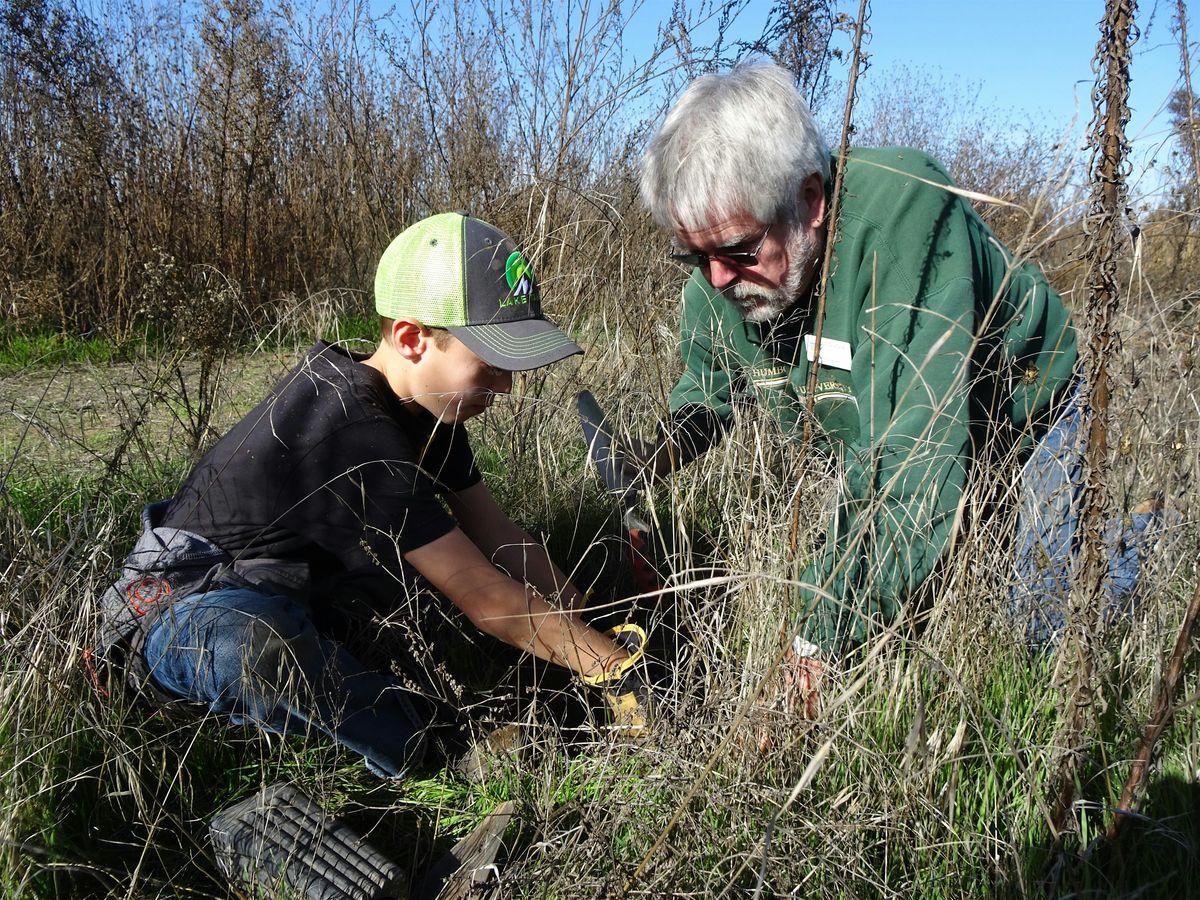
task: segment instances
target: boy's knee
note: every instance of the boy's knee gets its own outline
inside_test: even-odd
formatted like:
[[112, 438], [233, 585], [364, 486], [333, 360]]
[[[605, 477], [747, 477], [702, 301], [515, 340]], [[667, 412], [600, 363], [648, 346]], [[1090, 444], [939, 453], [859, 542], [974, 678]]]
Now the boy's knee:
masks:
[[318, 672], [323, 664], [321, 641], [311, 623], [305, 618], [292, 615], [259, 615], [254, 617], [245, 630], [241, 650], [241, 665], [243, 673], [262, 683], [280, 687], [296, 684], [299, 680], [307, 680]]
[[295, 682], [298, 662], [319, 651], [319, 641], [314, 629], [301, 608], [284, 598], [239, 591], [235, 594], [209, 594], [187, 599], [166, 613], [159, 627], [167, 630], [150, 640], [155, 654], [173, 671], [181, 668], [189, 671], [197, 693], [221, 698], [239, 694], [247, 685], [247, 677], [260, 687], [270, 685], [274, 690]]

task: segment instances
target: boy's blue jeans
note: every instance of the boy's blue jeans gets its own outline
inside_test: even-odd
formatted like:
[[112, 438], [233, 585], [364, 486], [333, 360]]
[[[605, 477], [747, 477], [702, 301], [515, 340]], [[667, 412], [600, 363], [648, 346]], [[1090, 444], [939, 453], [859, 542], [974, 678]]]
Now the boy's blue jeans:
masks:
[[371, 770], [386, 777], [399, 777], [424, 757], [429, 713], [418, 708], [421, 702], [395, 679], [367, 669], [341, 646], [319, 634], [302, 606], [289, 598], [240, 587], [218, 589], [177, 600], [149, 629], [141, 652], [159, 686], [182, 699], [204, 703], [212, 712], [229, 715], [235, 724], [249, 724], [280, 734], [307, 734], [314, 728], [364, 756]]
[[[1032, 648], [1045, 648], [1055, 644], [1064, 629], [1073, 568], [1077, 565], [1081, 549], [1079, 524], [1084, 452], [1083, 415], [1076, 392], [1060, 417], [1035, 447], [1022, 472], [1014, 560], [1015, 571], [1010, 597], [1015, 623], [1025, 629], [1025, 638]], [[1109, 521], [1104, 537], [1109, 564], [1104, 584], [1106, 620], [1125, 610], [1140, 576], [1140, 554], [1147, 538], [1147, 530], [1158, 514], [1147, 510]]]

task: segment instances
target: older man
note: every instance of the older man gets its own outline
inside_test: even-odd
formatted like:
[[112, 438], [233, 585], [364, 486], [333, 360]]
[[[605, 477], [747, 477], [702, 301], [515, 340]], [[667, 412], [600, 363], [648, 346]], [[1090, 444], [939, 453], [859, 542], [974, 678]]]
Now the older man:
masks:
[[[683, 291], [681, 346], [684, 371], [671, 392], [669, 422], [654, 446], [640, 449], [656, 475], [686, 463], [716, 443], [732, 416], [735, 395], [748, 395], [773, 414], [785, 430], [800, 436], [811, 404], [815, 442], [841, 458], [844, 486], [825, 541], [805, 571], [792, 672], [804, 680], [820, 672], [820, 662], [863, 640], [873, 623], [887, 623], [933, 571], [951, 541], [965, 489], [985, 461], [1003, 459], [1013, 466], [1058, 422], [1060, 445], [1078, 430], [1078, 411], [1069, 403], [1076, 380], [1076, 338], [1069, 313], [1040, 271], [1013, 258], [955, 189], [943, 168], [922, 152], [904, 148], [850, 150], [822, 322], [817, 322], [819, 275], [830, 228], [832, 157], [786, 69], [752, 63], [694, 81], [675, 104], [645, 154], [640, 188], [652, 216], [675, 235], [674, 258], [692, 269]], [[1055, 527], [1047, 526], [1019, 549], [1025, 570]]]

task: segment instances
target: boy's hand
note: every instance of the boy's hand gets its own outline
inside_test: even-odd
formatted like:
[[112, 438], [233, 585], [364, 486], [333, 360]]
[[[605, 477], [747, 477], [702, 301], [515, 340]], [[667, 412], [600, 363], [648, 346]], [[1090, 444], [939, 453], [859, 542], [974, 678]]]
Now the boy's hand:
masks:
[[637, 740], [648, 736], [652, 720], [652, 692], [636, 665], [643, 659], [646, 640], [645, 631], [637, 625], [625, 624], [611, 629], [605, 633], [619, 646], [628, 651], [629, 657], [602, 675], [584, 678], [585, 683], [599, 687], [609, 709], [614, 725], [628, 737]]
[[604, 698], [612, 719], [612, 725], [625, 736], [633, 740], [640, 740], [649, 736], [652, 723], [652, 699], [650, 689], [637, 670], [629, 670], [616, 684], [602, 688]]

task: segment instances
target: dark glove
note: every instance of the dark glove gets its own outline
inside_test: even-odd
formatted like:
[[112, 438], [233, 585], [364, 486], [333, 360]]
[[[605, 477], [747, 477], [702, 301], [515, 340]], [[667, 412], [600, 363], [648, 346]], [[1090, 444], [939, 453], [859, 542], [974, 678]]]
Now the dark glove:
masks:
[[600, 688], [614, 725], [634, 741], [649, 736], [652, 718], [652, 694], [638, 665], [643, 660], [647, 637], [645, 631], [638, 625], [628, 623], [609, 629], [606, 633], [614, 642], [628, 651], [630, 655], [611, 669], [598, 675], [583, 677], [584, 682]]
[[670, 458], [671, 453], [666, 440], [660, 435], [654, 440], [644, 440], [626, 436], [623, 446], [623, 464], [626, 474], [632, 478], [642, 480], [651, 480], [671, 472]]

